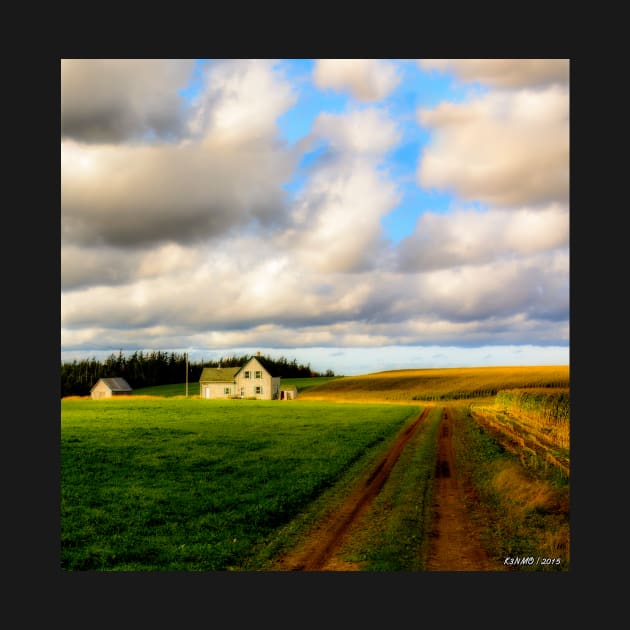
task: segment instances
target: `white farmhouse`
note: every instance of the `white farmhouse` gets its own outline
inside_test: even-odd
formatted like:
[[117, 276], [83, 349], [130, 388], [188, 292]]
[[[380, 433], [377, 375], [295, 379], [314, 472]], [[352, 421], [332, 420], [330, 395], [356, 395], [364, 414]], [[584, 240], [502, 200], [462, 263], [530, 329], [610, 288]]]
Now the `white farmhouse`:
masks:
[[246, 364], [240, 367], [232, 367], [204, 368], [199, 380], [201, 398], [252, 398], [268, 400], [279, 399], [281, 377], [276, 374], [275, 368], [259, 355], [252, 356]]

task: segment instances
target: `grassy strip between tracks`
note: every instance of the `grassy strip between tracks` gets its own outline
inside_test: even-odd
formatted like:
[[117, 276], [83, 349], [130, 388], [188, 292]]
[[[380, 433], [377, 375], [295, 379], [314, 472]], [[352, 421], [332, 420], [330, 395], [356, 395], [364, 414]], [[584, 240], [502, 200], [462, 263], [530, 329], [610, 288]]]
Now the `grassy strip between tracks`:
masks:
[[442, 411], [440, 406], [432, 409], [416, 434], [402, 452], [383, 488], [352, 535], [351, 540], [341, 554], [343, 560], [359, 564], [361, 571], [421, 571], [425, 568], [431, 525], [432, 491], [437, 451], [437, 437]]

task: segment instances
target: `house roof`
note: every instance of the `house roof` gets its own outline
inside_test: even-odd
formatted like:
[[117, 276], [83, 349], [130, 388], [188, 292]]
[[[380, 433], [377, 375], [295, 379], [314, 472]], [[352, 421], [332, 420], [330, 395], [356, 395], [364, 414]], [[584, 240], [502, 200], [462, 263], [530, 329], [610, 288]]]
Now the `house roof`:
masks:
[[235, 367], [217, 368], [205, 367], [203, 370], [199, 379], [200, 382], [233, 382], [236, 375], [242, 367]]
[[[233, 382], [237, 374], [244, 366], [238, 367], [215, 368], [207, 367], [204, 368], [199, 379], [200, 382]], [[278, 372], [278, 368], [262, 357], [258, 356], [253, 356], [246, 362], [249, 363], [252, 359], [256, 359], [265, 370], [273, 377], [281, 376]]]
[[250, 357], [250, 360], [254, 358], [258, 361], [261, 365], [272, 377], [276, 377], [280, 376], [278, 369], [276, 366], [269, 362], [264, 358], [260, 356], [255, 356]]
[[[97, 383], [102, 382], [113, 392], [128, 391], [132, 391], [132, 389], [129, 385], [124, 378], [118, 377], [113, 377], [111, 378], [101, 378]], [[96, 384], [92, 388], [96, 387]]]

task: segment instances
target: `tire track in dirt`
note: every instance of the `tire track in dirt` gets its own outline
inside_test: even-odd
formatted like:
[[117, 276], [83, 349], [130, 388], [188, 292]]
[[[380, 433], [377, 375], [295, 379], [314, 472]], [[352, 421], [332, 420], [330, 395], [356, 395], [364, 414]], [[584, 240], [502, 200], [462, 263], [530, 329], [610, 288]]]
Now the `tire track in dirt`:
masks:
[[430, 408], [425, 408], [412, 424], [403, 431], [366, 480], [343, 502], [342, 506], [323, 521], [309, 537], [307, 544], [294, 554], [288, 555], [281, 560], [279, 570], [300, 571], [357, 570], [353, 566], [335, 561], [334, 554], [343, 542], [346, 534], [352, 525], [358, 522], [363, 514], [381, 490], [399, 456], [429, 413]]
[[492, 571], [503, 570], [502, 566], [492, 561], [481, 545], [476, 531], [466, 509], [465, 490], [457, 475], [452, 439], [454, 425], [449, 408], [444, 410], [439, 430], [438, 449], [435, 473], [433, 503], [433, 528], [431, 532], [431, 545], [427, 560], [426, 571]]

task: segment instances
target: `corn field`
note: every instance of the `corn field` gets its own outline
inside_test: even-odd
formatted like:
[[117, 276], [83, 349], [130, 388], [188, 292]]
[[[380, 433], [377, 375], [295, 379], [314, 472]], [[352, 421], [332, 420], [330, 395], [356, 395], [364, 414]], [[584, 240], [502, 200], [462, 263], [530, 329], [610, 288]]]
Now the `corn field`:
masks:
[[563, 388], [556, 390], [534, 389], [521, 389], [503, 390], [498, 392], [495, 401], [495, 408], [520, 419], [553, 440], [559, 446], [569, 449], [570, 435], [570, 395], [568, 389]]
[[496, 407], [503, 407], [506, 411], [521, 414], [526, 414], [533, 419], [537, 418], [541, 423], [555, 425], [569, 422], [570, 416], [570, 400], [569, 391], [565, 389], [553, 391], [538, 389], [533, 390], [519, 389], [498, 391], [496, 397]]

